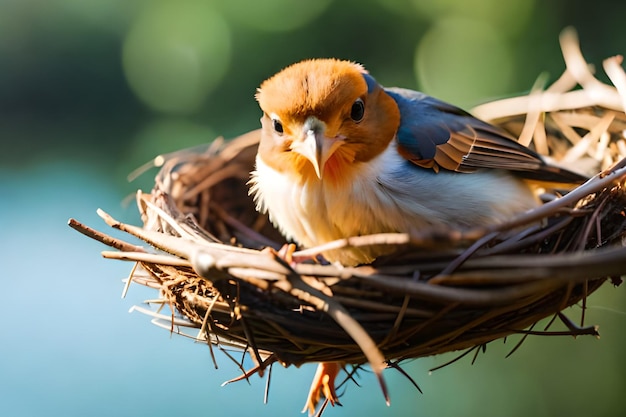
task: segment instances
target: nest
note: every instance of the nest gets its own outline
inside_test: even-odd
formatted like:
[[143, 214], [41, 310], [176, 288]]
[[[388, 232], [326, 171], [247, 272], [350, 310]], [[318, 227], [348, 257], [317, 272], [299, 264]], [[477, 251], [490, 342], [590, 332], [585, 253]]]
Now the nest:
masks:
[[[598, 175], [563, 196], [557, 190], [545, 190], [546, 204], [494, 228], [450, 231], [424, 230], [417, 232], [352, 237], [320, 247], [301, 249], [296, 255], [313, 256], [327, 249], [363, 245], [392, 245], [396, 250], [372, 264], [350, 267], [320, 262], [287, 263], [266, 247], [280, 248], [285, 242], [265, 216], [256, 212], [247, 186], [260, 134], [256, 130], [229, 142], [215, 140], [205, 152], [180, 151], [160, 159], [163, 164], [150, 194], [139, 193], [137, 199], [144, 225], [139, 227], [121, 223], [100, 211], [109, 225], [149, 242], [153, 249], [132, 245], [70, 219], [70, 226], [118, 250], [104, 252], [105, 257], [137, 262], [129, 280], [159, 290], [158, 310], [140, 309], [154, 317], [154, 322], [176, 332], [191, 334], [186, 328], [199, 329], [192, 337], [216, 346], [246, 350], [258, 363], [243, 376], [259, 372], [276, 361], [285, 366], [311, 362], [340, 361], [355, 365], [369, 363], [374, 373], [406, 359], [477, 347], [511, 334], [597, 334], [595, 326], [584, 327], [585, 298], [609, 279], [616, 285], [626, 272], [626, 188], [626, 143], [624, 139], [626, 78], [618, 56], [604, 61], [605, 70], [616, 88], [596, 80], [582, 56], [573, 32], [568, 31], [561, 38], [567, 69], [559, 79], [546, 89], [535, 88], [529, 95], [493, 102], [475, 109], [477, 115], [501, 126], [544, 155]], [[564, 331], [550, 329], [534, 330], [534, 324], [547, 317], [559, 318], [566, 326]], [[580, 301], [584, 309], [578, 325], [561, 312]]]

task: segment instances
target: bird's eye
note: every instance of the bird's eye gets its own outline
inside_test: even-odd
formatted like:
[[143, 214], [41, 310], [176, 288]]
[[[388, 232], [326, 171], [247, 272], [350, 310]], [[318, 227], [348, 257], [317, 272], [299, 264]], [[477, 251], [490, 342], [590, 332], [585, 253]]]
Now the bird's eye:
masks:
[[272, 121], [274, 130], [279, 134], [283, 134], [283, 132], [284, 132], [282, 123], [277, 119], [273, 119]]
[[351, 108], [351, 111], [350, 116], [352, 120], [356, 122], [360, 122], [363, 119], [364, 115], [365, 108], [363, 100], [359, 97], [353, 104]]

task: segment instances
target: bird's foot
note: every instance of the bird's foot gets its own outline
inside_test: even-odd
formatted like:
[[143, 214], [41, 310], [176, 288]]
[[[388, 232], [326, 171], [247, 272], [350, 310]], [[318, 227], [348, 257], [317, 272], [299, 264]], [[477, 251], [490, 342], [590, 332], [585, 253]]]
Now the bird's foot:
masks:
[[283, 260], [292, 267], [298, 260], [294, 260], [293, 254], [296, 249], [296, 245], [292, 243], [288, 244], [284, 244], [279, 250], [275, 250], [275, 249], [271, 247], [267, 247], [262, 250], [262, 252], [270, 254], [275, 256]]
[[302, 412], [309, 411], [309, 416], [313, 415], [320, 400], [322, 395], [329, 401], [332, 406], [341, 404], [338, 399], [335, 389], [335, 379], [341, 368], [340, 362], [323, 362], [318, 365], [316, 373], [313, 380], [305, 406]]
[[285, 260], [289, 265], [293, 265], [297, 260], [294, 260], [294, 259], [293, 255], [296, 250], [296, 245], [292, 243], [290, 243], [282, 246], [279, 250], [277, 254], [278, 254], [278, 256]]
[[317, 257], [309, 256], [293, 256], [297, 248], [295, 244], [291, 243], [283, 245], [278, 251], [270, 247], [263, 249], [263, 252], [270, 253], [282, 259], [290, 265], [290, 266], [307, 261], [313, 261], [317, 263], [318, 261]]

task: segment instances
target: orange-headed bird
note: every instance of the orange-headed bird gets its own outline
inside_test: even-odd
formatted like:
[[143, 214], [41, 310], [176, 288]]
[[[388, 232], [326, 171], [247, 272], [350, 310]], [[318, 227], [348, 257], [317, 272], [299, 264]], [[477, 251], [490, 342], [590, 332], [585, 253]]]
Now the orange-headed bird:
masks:
[[[429, 227], [463, 228], [496, 224], [539, 205], [539, 201], [525, 179], [565, 183], [581, 182], [584, 177], [552, 165], [499, 128], [477, 119], [460, 109], [419, 92], [400, 88], [383, 88], [360, 64], [336, 59], [312, 59], [293, 64], [262, 83], [256, 96], [262, 110], [262, 136], [251, 181], [251, 192], [260, 211], [268, 212], [271, 220], [287, 238], [308, 247], [351, 236], [390, 232], [404, 232]], [[334, 403], [336, 399], [333, 382], [340, 365], [326, 363], [318, 371], [307, 404], [311, 411], [322, 393]], [[328, 260], [350, 265], [370, 262], [384, 253], [382, 248], [347, 248], [322, 253]]]

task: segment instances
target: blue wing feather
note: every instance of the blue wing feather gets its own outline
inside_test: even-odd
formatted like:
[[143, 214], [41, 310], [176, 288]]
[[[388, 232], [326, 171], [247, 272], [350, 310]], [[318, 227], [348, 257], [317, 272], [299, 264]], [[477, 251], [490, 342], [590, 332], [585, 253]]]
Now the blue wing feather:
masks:
[[480, 120], [474, 117], [466, 111], [417, 91], [399, 88], [385, 88], [385, 92], [395, 100], [400, 110], [401, 120], [396, 136], [399, 151], [403, 156], [419, 166], [436, 170], [443, 169], [461, 172], [471, 172], [481, 169], [504, 169], [517, 172], [523, 177], [545, 181], [570, 182], [583, 182], [585, 177], [547, 163], [542, 157], [532, 150], [520, 144], [504, 130]]
[[437, 100], [420, 92], [406, 89], [394, 88], [388, 88], [384, 90], [397, 102], [401, 116], [401, 123], [397, 133], [397, 140], [403, 147], [417, 158], [424, 159], [431, 159], [435, 157], [436, 146], [447, 142], [450, 136], [450, 127], [446, 123], [455, 122], [451, 120], [447, 121], [441, 118], [446, 115], [437, 109]]

